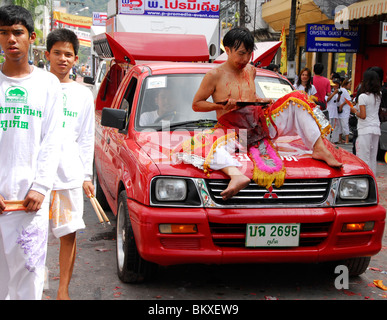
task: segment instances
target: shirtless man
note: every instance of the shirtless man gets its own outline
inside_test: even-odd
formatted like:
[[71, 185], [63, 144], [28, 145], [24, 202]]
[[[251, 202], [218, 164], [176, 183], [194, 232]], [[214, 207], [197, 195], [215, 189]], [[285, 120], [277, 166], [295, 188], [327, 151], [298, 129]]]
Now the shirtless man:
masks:
[[[229, 31], [224, 37], [223, 42], [228, 58], [226, 62], [208, 72], [203, 79], [198, 91], [194, 97], [192, 107], [194, 111], [201, 112], [216, 111], [218, 120], [224, 114], [236, 108], [236, 101], [268, 101], [257, 96], [254, 81], [256, 74], [256, 70], [254, 66], [250, 64], [251, 56], [255, 46], [253, 37], [249, 30], [242, 28], [236, 28]], [[236, 166], [227, 166], [220, 170], [230, 177], [230, 182], [227, 188], [221, 193], [223, 200], [227, 200], [236, 194], [250, 183], [250, 178], [246, 177]], [[325, 146], [320, 135], [313, 146], [312, 158], [324, 161], [330, 166], [339, 168], [343, 165], [336, 160]], [[211, 95], [214, 102], [208, 102], [207, 100]], [[226, 102], [226, 104], [221, 104], [218, 102]]]

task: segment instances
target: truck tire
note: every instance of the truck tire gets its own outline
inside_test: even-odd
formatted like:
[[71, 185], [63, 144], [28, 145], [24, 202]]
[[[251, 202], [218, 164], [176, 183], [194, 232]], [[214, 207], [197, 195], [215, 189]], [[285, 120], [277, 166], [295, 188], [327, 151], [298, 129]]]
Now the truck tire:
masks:
[[126, 283], [141, 283], [151, 279], [155, 276], [158, 266], [155, 264], [142, 259], [138, 252], [130, 219], [129, 214], [126, 191], [124, 190], [119, 194], [117, 215], [116, 236], [116, 245], [117, 253], [116, 251], [117, 263], [117, 273], [120, 280]]
[[354, 258], [348, 259], [343, 261], [343, 264], [348, 267], [349, 276], [358, 276], [365, 272], [367, 269], [369, 265], [371, 258], [369, 257], [356, 257], [358, 258]]
[[110, 210], [110, 207], [104, 194], [99, 182], [98, 176], [96, 170], [95, 165], [94, 163], [93, 170], [93, 182], [95, 189], [95, 196], [98, 201], [103, 209], [106, 210]]

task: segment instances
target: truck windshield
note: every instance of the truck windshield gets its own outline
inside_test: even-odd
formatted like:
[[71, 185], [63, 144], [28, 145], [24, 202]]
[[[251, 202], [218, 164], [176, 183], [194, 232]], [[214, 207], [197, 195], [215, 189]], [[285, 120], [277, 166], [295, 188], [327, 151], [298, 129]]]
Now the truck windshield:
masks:
[[[216, 115], [215, 111], [209, 112], [196, 112], [192, 110], [192, 104], [193, 98], [198, 89], [203, 78], [204, 74], [179, 74], [177, 75], [163, 75], [152, 76], [147, 78], [143, 85], [140, 99], [136, 114], [136, 127], [139, 129], [147, 128], [158, 129], [162, 126], [168, 125], [172, 127], [176, 127], [180, 124], [183, 126], [212, 126], [216, 120]], [[257, 76], [255, 80], [256, 88], [258, 96], [269, 98], [276, 99], [293, 90], [289, 82], [276, 77]], [[210, 97], [209, 101], [212, 101]]]
[[200, 120], [216, 120], [216, 112], [196, 112], [192, 110], [192, 104], [193, 98], [199, 87], [204, 74], [184, 74], [182, 75], [165, 75], [148, 77], [143, 85], [139, 106], [137, 109], [136, 121], [137, 127], [142, 128], [147, 127], [152, 128], [156, 128], [166, 124], [168, 122], [172, 125], [182, 122], [186, 123], [193, 122]]

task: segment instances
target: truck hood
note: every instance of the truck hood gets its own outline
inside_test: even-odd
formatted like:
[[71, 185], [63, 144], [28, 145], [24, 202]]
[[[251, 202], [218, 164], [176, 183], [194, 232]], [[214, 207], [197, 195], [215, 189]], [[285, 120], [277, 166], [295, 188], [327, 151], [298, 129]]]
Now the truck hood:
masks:
[[[343, 168], [338, 169], [328, 166], [325, 162], [312, 159], [312, 151], [307, 149], [299, 136], [284, 136], [279, 138], [275, 141], [275, 145], [286, 167], [286, 179], [292, 179], [313, 178], [332, 178], [342, 176], [365, 174], [373, 175], [367, 165], [354, 155], [324, 139], [325, 143], [336, 159], [343, 163]], [[192, 137], [193, 133], [188, 131], [184, 132], [180, 131], [171, 132], [161, 131], [159, 132], [145, 132], [137, 133], [135, 138], [138, 145], [142, 148], [159, 170], [161, 175], [186, 176], [201, 178], [207, 177], [202, 170], [191, 165], [178, 160], [176, 155], [181, 149], [181, 143]], [[241, 171], [250, 177], [252, 176], [253, 164], [246, 152], [235, 153], [235, 157], [242, 165]], [[226, 178], [221, 172], [215, 171], [211, 173], [211, 178]]]

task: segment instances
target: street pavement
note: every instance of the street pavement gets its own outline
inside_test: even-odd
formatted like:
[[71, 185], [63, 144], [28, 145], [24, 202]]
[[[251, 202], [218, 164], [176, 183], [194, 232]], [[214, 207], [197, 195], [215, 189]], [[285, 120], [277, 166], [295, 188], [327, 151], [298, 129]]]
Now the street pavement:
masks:
[[[118, 278], [116, 272], [115, 233], [115, 219], [111, 211], [106, 212], [112, 224], [103, 226], [99, 222], [88, 199], [84, 198], [85, 206], [84, 217], [86, 229], [77, 232], [77, 256], [70, 288], [70, 297], [74, 300], [144, 300], [152, 303], [171, 302], [178, 300], [199, 301], [219, 301], [292, 300], [387, 300], [387, 292], [373, 285], [373, 280], [381, 280], [387, 286], [387, 230], [384, 234], [382, 250], [372, 258], [369, 269], [361, 276], [350, 279], [348, 288], [339, 290], [334, 285], [337, 274], [327, 271], [323, 265], [305, 264], [221, 265], [184, 265], [165, 267], [160, 267], [158, 276], [154, 281], [141, 284], [123, 284]], [[59, 281], [59, 240], [51, 238], [48, 245], [47, 278], [42, 300], [55, 300]], [[387, 209], [387, 164], [383, 161], [378, 161], [376, 177], [379, 191], [380, 203]], [[352, 145], [337, 145], [351, 152]]]
[[[111, 221], [111, 225], [102, 226], [99, 222], [88, 199], [85, 198], [85, 217], [86, 229], [78, 232], [77, 237], [77, 256], [73, 276], [70, 287], [70, 297], [75, 300], [145, 300], [153, 302], [184, 300], [214, 300], [218, 301], [265, 300], [271, 299], [286, 300], [387, 300], [387, 292], [373, 285], [373, 280], [381, 280], [387, 286], [387, 232], [384, 233], [382, 250], [372, 258], [369, 269], [359, 277], [350, 278], [348, 289], [336, 289], [334, 283], [337, 275], [326, 271], [322, 265], [300, 264], [225, 265], [220, 266], [212, 265], [191, 265], [160, 267], [158, 277], [152, 282], [134, 285], [122, 283], [118, 278], [116, 273], [115, 242], [115, 219], [111, 211], [106, 212]], [[47, 264], [48, 276], [42, 300], [55, 300], [59, 279], [59, 267], [58, 263], [59, 243], [58, 239], [50, 239], [48, 247], [48, 255]], [[387, 164], [379, 160], [377, 176], [381, 204], [387, 208]], [[346, 145], [338, 145], [348, 150], [352, 146]]]

